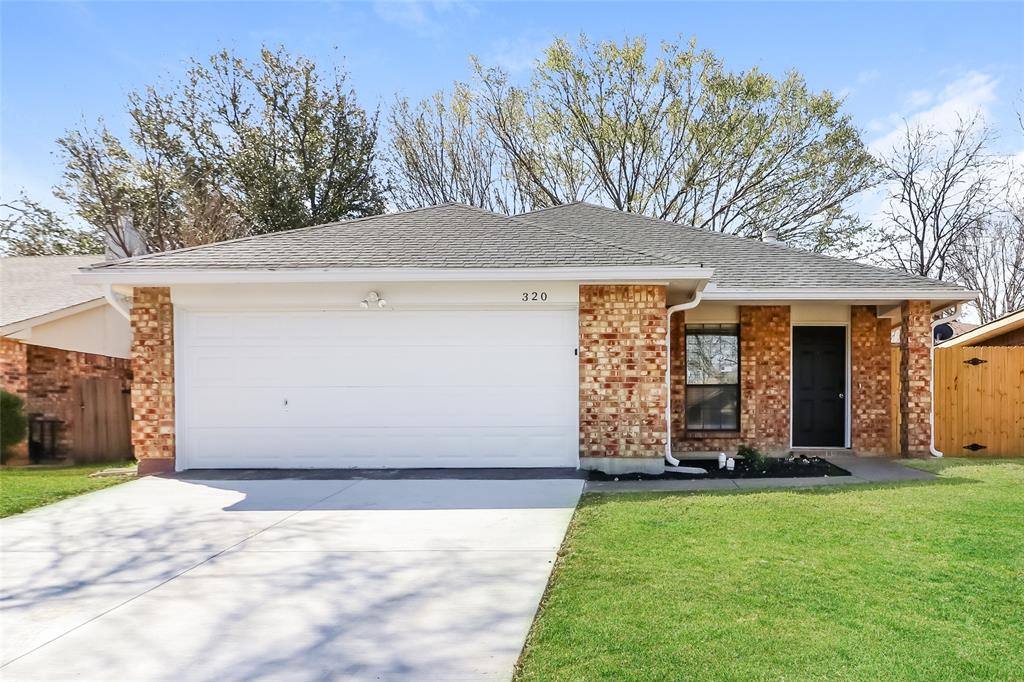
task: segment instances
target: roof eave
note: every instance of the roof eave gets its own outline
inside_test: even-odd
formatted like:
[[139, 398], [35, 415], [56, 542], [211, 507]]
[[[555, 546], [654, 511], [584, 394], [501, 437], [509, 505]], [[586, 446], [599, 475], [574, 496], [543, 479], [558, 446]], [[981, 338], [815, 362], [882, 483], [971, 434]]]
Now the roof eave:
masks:
[[48, 323], [105, 305], [107, 301], [102, 297], [96, 298], [28, 318], [11, 322], [0, 327], [0, 336], [7, 336], [22, 332], [33, 327]]
[[596, 282], [637, 281], [709, 280], [714, 272], [713, 268], [694, 266], [618, 266], [495, 268], [424, 268], [420, 267], [297, 269], [209, 269], [125, 268], [105, 267], [84, 270], [72, 276], [74, 282], [80, 284], [143, 286], [165, 286], [189, 284], [225, 284], [410, 281], [424, 282], [511, 281], [557, 281], [561, 280]]
[[703, 294], [703, 300], [736, 301], [813, 300], [843, 301], [874, 300], [880, 301], [897, 300], [922, 300], [955, 303], [963, 303], [975, 300], [979, 296], [978, 292], [957, 289], [896, 287], [780, 287], [734, 288], [719, 289], [713, 283]]

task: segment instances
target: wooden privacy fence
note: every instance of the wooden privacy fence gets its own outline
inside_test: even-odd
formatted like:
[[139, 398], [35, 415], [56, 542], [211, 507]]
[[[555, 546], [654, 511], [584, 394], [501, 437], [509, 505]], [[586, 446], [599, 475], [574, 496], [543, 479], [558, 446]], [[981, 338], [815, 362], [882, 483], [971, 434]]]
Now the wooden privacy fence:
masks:
[[132, 450], [130, 429], [131, 421], [130, 395], [123, 389], [120, 380], [109, 378], [80, 379], [74, 386], [74, 404], [80, 411], [73, 423], [72, 453], [75, 463], [132, 459]]
[[[935, 349], [935, 446], [947, 456], [1024, 456], [1024, 347], [984, 347], [957, 346]], [[892, 353], [892, 445], [894, 453], [899, 451], [899, 349], [894, 347]]]

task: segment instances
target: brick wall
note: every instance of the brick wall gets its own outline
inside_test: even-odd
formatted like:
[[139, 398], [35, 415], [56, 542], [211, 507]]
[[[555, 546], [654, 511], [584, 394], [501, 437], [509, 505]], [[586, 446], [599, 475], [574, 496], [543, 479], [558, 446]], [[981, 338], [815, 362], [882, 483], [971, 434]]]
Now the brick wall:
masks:
[[[12, 339], [0, 337], [0, 388], [8, 392], [16, 394], [23, 399], [27, 399], [27, 345]], [[23, 441], [10, 447], [5, 454], [5, 462], [21, 463], [27, 461], [28, 453], [27, 441]]]
[[931, 318], [930, 301], [904, 301], [901, 305], [900, 347], [901, 351], [900, 366], [900, 434], [901, 454], [906, 457], [923, 457], [929, 455], [930, 433]]
[[890, 439], [890, 366], [891, 358], [889, 321], [877, 318], [874, 306], [856, 306], [851, 306], [851, 374], [852, 378], [851, 397], [851, 446], [857, 453], [875, 455], [888, 454]]
[[15, 340], [0, 336], [0, 388], [8, 392], [16, 394], [23, 398], [27, 397], [27, 345]]
[[[93, 378], [116, 378], [128, 389], [131, 379], [131, 362], [125, 359], [26, 344], [4, 338], [0, 342], [0, 376], [4, 390], [18, 394], [26, 401], [25, 414], [37, 414], [63, 422], [57, 432], [57, 456], [74, 456], [75, 449], [74, 434], [75, 421], [80, 415], [80, 407], [75, 394], [77, 380]], [[27, 443], [18, 446], [15, 456], [27, 455]]]
[[665, 343], [666, 327], [666, 287], [654, 285], [582, 285], [579, 294], [580, 410], [580, 455], [586, 457], [663, 457], [666, 434], [665, 416], [667, 393], [664, 383], [667, 359]]
[[685, 321], [681, 319], [685, 313], [676, 313], [673, 317], [672, 385], [673, 395], [673, 449], [680, 451], [732, 451], [741, 444], [752, 445], [767, 452], [781, 452], [789, 449], [791, 337], [790, 306], [739, 306], [740, 344], [740, 430], [733, 432], [711, 432], [689, 431], [685, 430]]
[[169, 288], [135, 288], [131, 318], [133, 337], [133, 360], [134, 378], [132, 388], [132, 404], [133, 412], [132, 439], [140, 474], [159, 473], [173, 470], [175, 453], [173, 309]]
[[78, 397], [75, 392], [76, 383], [81, 379], [98, 378], [111, 378], [119, 380], [125, 389], [130, 387], [132, 373], [130, 360], [94, 354], [30, 345], [28, 349], [28, 389], [27, 412], [40, 414], [45, 417], [63, 421], [57, 432], [57, 455], [73, 455], [75, 448], [73, 436], [76, 419], [80, 417], [81, 411]]

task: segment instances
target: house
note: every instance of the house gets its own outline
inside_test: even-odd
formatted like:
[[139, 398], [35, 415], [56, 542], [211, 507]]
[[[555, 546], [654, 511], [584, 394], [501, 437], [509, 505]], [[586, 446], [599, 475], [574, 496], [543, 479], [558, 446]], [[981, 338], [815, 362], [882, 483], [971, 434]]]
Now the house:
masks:
[[580, 203], [509, 217], [455, 203], [103, 263], [83, 270], [76, 281], [103, 286], [130, 300], [134, 340], [134, 442], [141, 472], [240, 467], [582, 467], [608, 471], [661, 471], [666, 454], [725, 450], [746, 443], [774, 453], [796, 448], [849, 448], [861, 454], [889, 454], [890, 329], [902, 328], [901, 449], [904, 455], [925, 455], [929, 449], [931, 321], [934, 313], [974, 295], [957, 286], [741, 237], [723, 235]]
[[[131, 328], [125, 317], [113, 309], [97, 286], [72, 283], [72, 277], [80, 268], [96, 261], [96, 256], [56, 256], [52, 257], [7, 257], [0, 260], [0, 387], [19, 396], [25, 401], [28, 414], [51, 424], [52, 438], [47, 437], [45, 445], [53, 455], [71, 459], [113, 458], [131, 456], [128, 437], [121, 439], [122, 446], [109, 451], [109, 442], [97, 438], [112, 435], [93, 428], [97, 420], [106, 425], [108, 405], [84, 401], [82, 390], [87, 396], [128, 391], [131, 380]], [[17, 448], [15, 461], [29, 452], [26, 443]], [[128, 428], [128, 412], [123, 409], [121, 417], [125, 434]], [[115, 402], [128, 400], [114, 397]]]
[[1024, 308], [1007, 314], [990, 322], [978, 326], [974, 326], [942, 342], [939, 348], [990, 346], [997, 347], [1019, 347], [1024, 346]]

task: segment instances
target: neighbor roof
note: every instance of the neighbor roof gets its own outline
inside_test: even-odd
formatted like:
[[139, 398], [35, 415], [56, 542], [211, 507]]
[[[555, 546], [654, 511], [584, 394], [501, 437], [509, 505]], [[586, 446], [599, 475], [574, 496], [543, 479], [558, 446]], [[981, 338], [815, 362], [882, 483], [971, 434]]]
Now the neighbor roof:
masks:
[[517, 216], [533, 223], [554, 227], [569, 225], [574, 232], [608, 240], [627, 246], [659, 254], [667, 258], [685, 258], [715, 269], [711, 283], [719, 290], [746, 290], [762, 288], [810, 288], [934, 289], [963, 294], [964, 288], [957, 285], [814, 253], [777, 243], [767, 243], [752, 239], [682, 225], [585, 203], [574, 203], [531, 212]]
[[1024, 307], [1022, 309], [1009, 313], [987, 323], [977, 326], [973, 329], [944, 341], [940, 346], [949, 347], [963, 345], [971, 346], [1003, 335], [1024, 327]]
[[637, 247], [616, 244], [596, 236], [574, 234], [570, 226], [541, 225], [460, 204], [436, 206], [304, 228], [154, 254], [96, 265], [91, 270], [158, 269], [209, 269], [226, 270], [263, 269], [267, 270], [395, 267], [442, 268], [514, 268], [531, 267], [670, 266], [694, 263], [648, 253]]
[[80, 285], [72, 282], [72, 276], [81, 268], [95, 262], [98, 256], [43, 256], [39, 257], [12, 257], [0, 258], [0, 327], [4, 327], [103, 298], [100, 291], [95, 285]]

